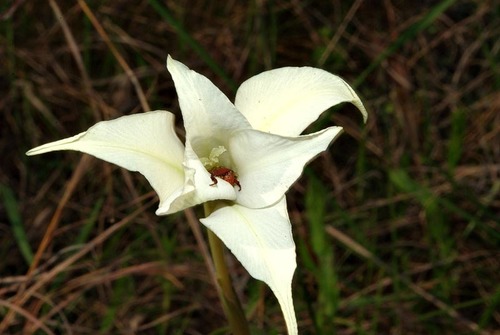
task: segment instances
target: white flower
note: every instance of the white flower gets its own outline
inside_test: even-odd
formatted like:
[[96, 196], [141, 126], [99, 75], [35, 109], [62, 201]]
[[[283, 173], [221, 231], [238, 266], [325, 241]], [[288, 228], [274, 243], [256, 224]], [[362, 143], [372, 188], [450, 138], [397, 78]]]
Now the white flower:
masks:
[[[178, 95], [186, 132], [185, 146], [177, 137], [174, 130], [174, 115], [166, 111], [156, 111], [121, 117], [115, 120], [99, 122], [88, 130], [75, 136], [40, 146], [28, 151], [28, 156], [59, 150], [77, 150], [143, 174], [159, 196], [160, 203], [156, 213], [160, 215], [170, 214], [207, 201], [219, 200], [217, 210], [200, 221], [221, 239], [253, 277], [267, 283], [277, 297], [285, 317], [289, 334], [297, 334], [297, 325], [292, 301], [291, 284], [296, 265], [294, 244], [286, 206], [285, 193], [301, 174], [305, 164], [322, 151], [341, 133], [342, 127], [331, 127], [312, 134], [300, 136], [298, 135], [325, 110], [339, 103], [350, 102], [358, 108], [366, 120], [367, 114], [359, 98], [342, 79], [323, 70], [307, 67], [288, 67], [264, 72], [245, 81], [238, 90], [234, 104], [208, 79], [169, 57], [167, 67], [173, 78]], [[226, 178], [221, 171], [231, 173]]]

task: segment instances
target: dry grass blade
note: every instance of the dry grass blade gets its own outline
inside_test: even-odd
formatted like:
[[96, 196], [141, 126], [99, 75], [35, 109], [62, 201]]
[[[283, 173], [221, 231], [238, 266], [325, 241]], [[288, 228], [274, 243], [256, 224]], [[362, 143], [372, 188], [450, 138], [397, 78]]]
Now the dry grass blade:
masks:
[[352, 19], [363, 1], [364, 0], [356, 0], [352, 5], [347, 13], [344, 18], [344, 19], [336, 31], [334, 36], [330, 40], [318, 61], [318, 66], [323, 66], [326, 61], [331, 55], [331, 54], [339, 40], [342, 36], [347, 26]]
[[[55, 333], [50, 330], [46, 325], [33, 315], [26, 310], [25, 310], [20, 307], [19, 306], [17, 302], [15, 303], [11, 303], [7, 301], [1, 300], [0, 301], [0, 306], [2, 306], [6, 307], [11, 311], [16, 313], [22, 316], [31, 322], [35, 327], [39, 328], [49, 335], [55, 335]], [[3, 334], [7, 334], [4, 331]]]
[[92, 23], [94, 27], [106, 44], [120, 65], [124, 70], [127, 76], [131, 82], [133, 86], [141, 104], [143, 111], [149, 111], [150, 108], [144, 93], [137, 78], [135, 74], [122, 56], [111, 41], [109, 37], [106, 32], [84, 0], [78, 0], [78, 3], [89, 19]]
[[84, 88], [89, 98], [90, 106], [94, 113], [95, 120], [98, 121], [102, 119], [97, 109], [96, 103], [92, 97], [95, 95], [93, 91], [89, 76], [86, 70], [81, 56], [76, 42], [66, 21], [60, 9], [55, 0], [49, 0], [49, 3], [53, 11], [55, 16], [58, 20], [61, 26], [68, 44], [70, 50], [76, 63], [81, 75], [83, 82]]

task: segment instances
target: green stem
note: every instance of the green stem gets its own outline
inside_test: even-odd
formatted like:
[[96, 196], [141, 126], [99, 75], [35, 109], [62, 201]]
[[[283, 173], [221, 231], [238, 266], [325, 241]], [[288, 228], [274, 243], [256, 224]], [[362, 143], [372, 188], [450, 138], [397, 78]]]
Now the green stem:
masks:
[[[224, 245], [220, 239], [210, 230], [208, 229], [208, 235], [211, 252], [215, 267], [217, 280], [220, 287], [220, 299], [222, 303], [225, 314], [228, 320], [232, 335], [250, 335], [249, 326], [239, 300], [234, 290], [226, 263], [224, 257]], [[204, 208], [206, 217], [212, 213], [214, 209], [213, 203], [205, 203]]]

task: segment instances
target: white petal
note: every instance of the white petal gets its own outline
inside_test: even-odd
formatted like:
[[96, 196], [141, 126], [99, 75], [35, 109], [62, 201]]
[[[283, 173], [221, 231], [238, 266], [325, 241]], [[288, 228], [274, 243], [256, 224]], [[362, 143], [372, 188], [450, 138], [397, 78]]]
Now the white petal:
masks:
[[241, 189], [236, 200], [238, 204], [252, 208], [262, 208], [274, 203], [280, 199], [289, 188], [301, 175], [305, 165], [328, 146], [342, 131], [342, 127], [331, 127], [312, 134], [296, 137], [284, 137], [249, 129], [237, 132], [231, 137], [229, 149], [236, 167]]
[[196, 72], [191, 70], [183, 64], [173, 59], [169, 56], [167, 60], [167, 67], [173, 78], [178, 96], [181, 110], [188, 140], [192, 137], [201, 137], [224, 141], [224, 139], [231, 130], [250, 127], [250, 125], [243, 115], [238, 111], [230, 100], [208, 79], [202, 75]]
[[290, 223], [286, 207], [286, 201], [283, 197], [277, 204], [271, 207], [262, 209], [251, 209], [238, 205], [228, 206], [217, 210], [205, 219], [201, 219], [202, 223], [214, 232], [225, 244], [253, 277], [263, 281], [271, 288], [278, 300], [284, 315], [288, 330], [288, 334], [297, 334], [297, 326], [293, 304], [291, 284], [296, 265], [295, 246], [292, 235]]
[[174, 115], [164, 110], [151, 112], [125, 116], [112, 120], [99, 122], [86, 131], [75, 136], [46, 144], [30, 150], [26, 155], [33, 155], [62, 150], [74, 150], [84, 152], [132, 171], [137, 171], [144, 175], [160, 198], [160, 207], [167, 208], [173, 200], [183, 192], [184, 178], [183, 165], [184, 147], [176, 135], [174, 128]]
[[264, 72], [249, 79], [241, 85], [236, 95], [235, 104], [238, 109], [247, 119], [254, 128], [259, 130], [287, 136], [294, 136], [298, 135], [327, 109], [340, 103], [345, 102], [353, 103], [361, 112], [366, 121], [367, 114], [362, 102], [350, 86], [341, 78], [323, 70], [309, 67], [286, 67]]

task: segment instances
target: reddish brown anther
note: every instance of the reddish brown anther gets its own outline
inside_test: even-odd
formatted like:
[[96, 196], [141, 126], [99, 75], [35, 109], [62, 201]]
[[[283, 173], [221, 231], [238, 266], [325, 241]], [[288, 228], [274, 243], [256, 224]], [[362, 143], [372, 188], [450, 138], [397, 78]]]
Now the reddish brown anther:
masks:
[[217, 177], [218, 177], [225, 181], [229, 183], [233, 186], [237, 185], [238, 186], [240, 191], [241, 191], [241, 186], [234, 171], [228, 168], [224, 167], [215, 167], [209, 171], [211, 176], [211, 180], [214, 182], [209, 186], [215, 186], [218, 182], [216, 178]]

